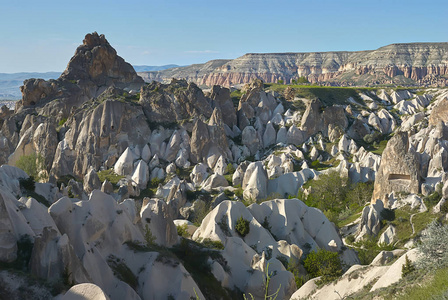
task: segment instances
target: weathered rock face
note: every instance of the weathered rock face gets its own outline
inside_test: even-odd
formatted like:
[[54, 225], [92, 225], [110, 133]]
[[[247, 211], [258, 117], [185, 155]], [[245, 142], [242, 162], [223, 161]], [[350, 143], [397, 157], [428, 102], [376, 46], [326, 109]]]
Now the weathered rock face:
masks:
[[430, 115], [429, 120], [429, 125], [437, 126], [440, 121], [447, 122], [448, 122], [448, 98], [445, 98], [439, 102], [436, 107], [434, 107]]
[[206, 98], [201, 90], [195, 84], [191, 83], [190, 84], [183, 80], [174, 80], [168, 85], [166, 85], [155, 82], [141, 88], [140, 98], [139, 103], [143, 106], [145, 114], [151, 122], [156, 122], [169, 123], [203, 115], [206, 119], [212, 115], [212, 109], [209, 103], [210, 99]]
[[212, 104], [211, 102], [213, 108], [217, 107], [221, 110], [223, 121], [229, 128], [233, 128], [234, 125], [237, 125], [237, 118], [235, 109], [232, 101], [230, 95], [230, 90], [226, 88], [215, 85], [213, 86], [210, 94], [210, 98], [212, 99]]
[[416, 152], [409, 144], [408, 134], [405, 132], [399, 132], [389, 141], [383, 153], [380, 166], [376, 176], [372, 198], [372, 203], [375, 203], [378, 198], [383, 201], [385, 207], [388, 207], [388, 195], [393, 192], [398, 192], [419, 193], [421, 184], [421, 172], [420, 161]]
[[79, 46], [68, 64], [66, 69], [61, 75], [59, 79], [47, 81], [40, 79], [32, 79], [26, 80], [21, 88], [23, 98], [19, 103], [19, 107], [42, 106], [54, 99], [60, 99], [59, 103], [52, 102], [44, 111], [60, 113], [57, 109], [63, 109], [62, 113], [65, 118], [69, 114], [72, 105], [79, 106], [84, 102], [100, 94], [109, 86], [115, 86], [121, 88], [139, 89], [144, 83], [143, 79], [137, 75], [132, 66], [124, 61], [121, 57], [117, 55], [116, 50], [109, 44], [104, 35], [98, 35], [96, 32], [86, 35], [82, 45]]
[[68, 277], [69, 282], [81, 283], [82, 282], [88, 282], [90, 279], [81, 262], [75, 254], [73, 248], [70, 243], [67, 235], [60, 236], [59, 232], [47, 226], [43, 231], [42, 235], [37, 237], [34, 244], [30, 264], [32, 274], [40, 278], [44, 278], [49, 281], [54, 281], [58, 280], [66, 274]]
[[67, 127], [70, 128], [66, 133], [63, 139], [58, 145], [53, 163], [52, 174], [58, 177], [69, 174], [81, 177], [92, 167], [96, 170], [110, 157], [121, 155], [127, 147], [132, 146], [139, 147], [141, 150], [148, 142], [151, 132], [141, 107], [135, 106], [130, 103], [110, 100], [105, 100], [93, 109], [87, 110], [80, 110], [71, 118], [67, 122]]
[[345, 130], [348, 125], [348, 121], [345, 115], [345, 109], [341, 106], [334, 106], [326, 107], [324, 111], [321, 101], [317, 100], [313, 100], [309, 103], [301, 121], [301, 129], [309, 136], [321, 131], [324, 135], [328, 136], [331, 132], [333, 128], [338, 128], [343, 131]]
[[276, 82], [281, 79], [286, 83], [290, 83], [292, 79], [305, 75], [310, 82], [330, 82], [343, 85], [352, 85], [358, 83], [378, 84], [387, 83], [400, 83], [403, 77], [411, 79], [416, 83], [424, 85], [428, 84], [447, 85], [447, 80], [441, 76], [448, 74], [448, 66], [446, 62], [448, 55], [448, 43], [414, 43], [410, 44], [393, 44], [371, 51], [345, 52], [281, 53], [272, 53], [260, 54], [250, 53], [230, 61], [211, 61], [203, 65], [195, 65], [156, 72], [141, 73], [149, 83], [151, 80], [164, 81], [174, 78], [183, 78], [201, 85], [213, 86], [217, 84], [225, 86], [246, 83], [259, 78], [265, 82]]
[[143, 81], [136, 73], [132, 66], [124, 61], [116, 52], [114, 48], [109, 44], [104, 35], [99, 35], [95, 32], [86, 35], [82, 45], [79, 46], [68, 64], [66, 69], [61, 76], [62, 79], [80, 81], [81, 86], [83, 81], [89, 82], [90, 81], [98, 87], [109, 86], [113, 85], [120, 88], [129, 87], [130, 83], [136, 86], [131, 88], [140, 87]]
[[211, 168], [213, 168], [218, 159], [222, 156], [227, 159], [231, 159], [232, 155], [229, 149], [226, 135], [224, 130], [221, 113], [216, 107], [211, 118], [209, 124], [206, 124], [199, 119], [195, 121], [192, 132], [192, 136], [190, 142], [191, 153], [190, 158], [193, 163], [204, 162]]

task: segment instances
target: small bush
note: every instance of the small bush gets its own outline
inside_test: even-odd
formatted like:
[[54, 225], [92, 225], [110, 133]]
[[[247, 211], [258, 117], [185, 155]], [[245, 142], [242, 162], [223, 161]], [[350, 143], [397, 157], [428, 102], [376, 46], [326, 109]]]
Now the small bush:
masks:
[[446, 214], [448, 213], [448, 201], [446, 201], [441, 205], [440, 209], [440, 212]]
[[229, 237], [231, 236], [231, 232], [227, 221], [227, 216], [225, 215], [223, 215], [220, 221], [217, 223], [221, 230], [225, 235]]
[[145, 225], [144, 234], [144, 238], [146, 242], [147, 247], [149, 247], [155, 244], [156, 237], [154, 236], [153, 235], [148, 225], [148, 224]]
[[250, 225], [249, 227], [250, 222], [247, 220], [246, 220], [241, 216], [237, 221], [235, 227], [236, 232], [242, 237], [244, 237], [248, 234], [250, 230]]
[[35, 191], [35, 182], [33, 176], [30, 176], [30, 177], [26, 179], [24, 178], [20, 178], [19, 181], [21, 187], [28, 191]]
[[320, 249], [316, 252], [310, 252], [304, 261], [304, 266], [308, 273], [311, 277], [315, 277], [322, 276], [322, 282], [327, 282], [332, 280], [342, 275], [342, 265], [338, 253], [325, 250], [326, 249]]
[[190, 236], [188, 232], [188, 226], [189, 225], [186, 224], [182, 225], [176, 226], [178, 235], [182, 237], [187, 238]]
[[225, 174], [233, 174], [235, 171], [235, 169], [231, 163], [229, 163], [226, 167]]
[[63, 126], [67, 120], [67, 118], [62, 118], [58, 123], [59, 126]]
[[405, 263], [402, 267], [402, 277], [406, 277], [407, 276], [413, 272], [415, 271], [415, 267], [409, 259], [407, 255], [405, 257]]
[[207, 238], [202, 241], [202, 244], [204, 247], [219, 250], [223, 250], [224, 248], [224, 246], [221, 241], [214, 241], [210, 239]]
[[386, 208], [381, 211], [380, 215], [383, 220], [390, 221], [394, 221], [395, 219], [395, 211], [391, 209]]

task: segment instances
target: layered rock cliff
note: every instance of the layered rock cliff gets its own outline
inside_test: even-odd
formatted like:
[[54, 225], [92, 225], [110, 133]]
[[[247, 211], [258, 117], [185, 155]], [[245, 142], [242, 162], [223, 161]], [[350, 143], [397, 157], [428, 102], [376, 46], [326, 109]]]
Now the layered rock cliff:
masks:
[[203, 64], [177, 68], [156, 72], [148, 72], [138, 73], [147, 81], [165, 81], [172, 78], [184, 79], [206, 86], [221, 85], [228, 86], [247, 83], [254, 79], [261, 79], [265, 82], [277, 82], [282, 79], [285, 83], [290, 83], [294, 79], [304, 76], [312, 83], [321, 83], [331, 85], [366, 85], [389, 84], [407, 84], [427, 86], [432, 85], [443, 86], [447, 85], [448, 65], [448, 43], [409, 43], [405, 44], [393, 44], [370, 51], [344, 52], [279, 53], [267, 53], [263, 54], [249, 53], [233, 60], [216, 60]]

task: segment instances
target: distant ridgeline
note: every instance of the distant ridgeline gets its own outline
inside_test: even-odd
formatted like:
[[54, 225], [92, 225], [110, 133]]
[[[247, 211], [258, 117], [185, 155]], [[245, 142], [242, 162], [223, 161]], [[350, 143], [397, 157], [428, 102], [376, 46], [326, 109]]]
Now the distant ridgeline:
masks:
[[207, 86], [218, 85], [228, 86], [247, 83], [254, 79], [260, 79], [267, 83], [279, 82], [290, 83], [297, 78], [304, 77], [311, 83], [338, 86], [349, 86], [360, 85], [364, 86], [381, 85], [434, 86], [446, 86], [448, 82], [448, 43], [408, 43], [406, 44], [392, 44], [375, 50], [350, 52], [345, 51], [333, 52], [287, 53], [249, 53], [233, 60], [213, 60], [206, 63], [151, 72], [137, 72], [148, 82], [153, 80], [167, 82], [172, 78], [183, 79]]

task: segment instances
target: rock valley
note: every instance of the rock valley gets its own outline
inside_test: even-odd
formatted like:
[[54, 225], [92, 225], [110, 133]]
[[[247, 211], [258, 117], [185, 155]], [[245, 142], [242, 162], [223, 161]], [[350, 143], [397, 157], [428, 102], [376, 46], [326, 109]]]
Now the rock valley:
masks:
[[[250, 299], [265, 299], [266, 294], [276, 294], [278, 299], [337, 299], [371, 293], [383, 298], [385, 288], [399, 286], [404, 264], [420, 259], [417, 244], [426, 226], [434, 219], [446, 221], [445, 199], [448, 195], [448, 89], [444, 88], [448, 71], [448, 43], [393, 44], [374, 51], [313, 53], [249, 54], [231, 61], [219, 60], [200, 65], [139, 74], [117, 53], [104, 36], [96, 33], [87, 35], [57, 80], [27, 79], [21, 88], [22, 98], [12, 111], [4, 105], [0, 111], [0, 294], [7, 299], [191, 299]], [[307, 262], [318, 251], [337, 257], [340, 269], [338, 277], [322, 282], [326, 275], [317, 279]], [[322, 181], [343, 180], [332, 188], [353, 196], [354, 202], [339, 204], [337, 192], [327, 190], [316, 200]], [[344, 85], [389, 84], [375, 87], [334, 87], [285, 85], [293, 79], [303, 76], [313, 83]], [[366, 258], [366, 241], [373, 241], [374, 257]], [[404, 82], [421, 87], [399, 88], [389, 85]], [[236, 84], [245, 84], [240, 89], [228, 88]], [[285, 84], [269, 84], [283, 79]]]

